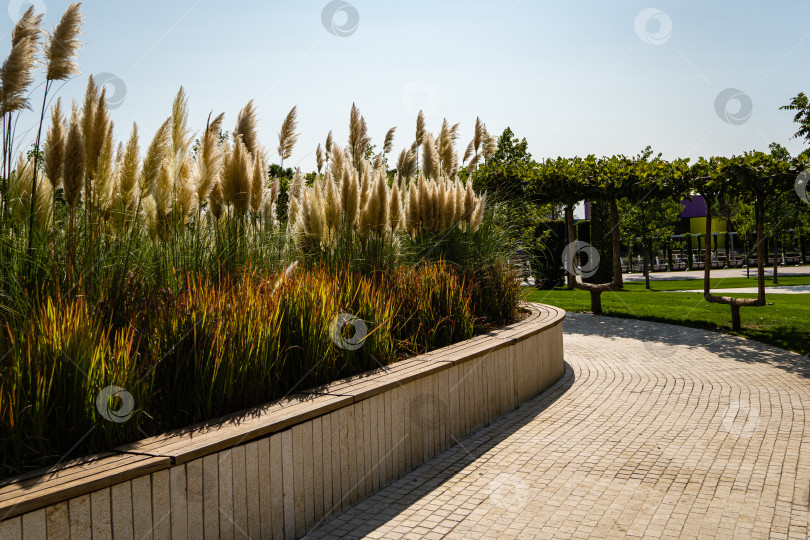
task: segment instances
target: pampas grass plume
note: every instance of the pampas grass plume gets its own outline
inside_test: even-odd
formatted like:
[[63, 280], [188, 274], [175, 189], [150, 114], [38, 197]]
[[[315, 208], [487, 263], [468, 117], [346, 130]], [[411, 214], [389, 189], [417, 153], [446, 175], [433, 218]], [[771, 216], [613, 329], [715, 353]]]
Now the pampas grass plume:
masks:
[[163, 162], [167, 157], [169, 149], [169, 135], [172, 119], [168, 118], [157, 131], [147, 150], [140, 176], [139, 187], [143, 197], [149, 196], [153, 192]]
[[253, 163], [252, 184], [250, 198], [250, 207], [253, 214], [256, 215], [260, 213], [262, 209], [263, 200], [265, 188], [265, 175], [266, 177], [264, 162], [261, 156], [255, 156]]
[[209, 201], [211, 213], [216, 219], [220, 219], [222, 217], [224, 208], [224, 196], [221, 188], [221, 184], [218, 180], [214, 185], [209, 195]]
[[5, 114], [30, 108], [28, 97], [29, 87], [33, 81], [33, 71], [36, 65], [36, 53], [41, 33], [41, 24], [44, 14], [35, 15], [33, 6], [30, 6], [15, 26], [12, 32], [12, 46], [8, 56], [0, 69], [0, 113]]
[[78, 66], [75, 59], [76, 53], [82, 44], [77, 37], [81, 34], [83, 18], [80, 9], [81, 3], [73, 3], [64, 12], [60, 21], [54, 29], [45, 52], [45, 59], [47, 63], [47, 80], [67, 80], [72, 76], [78, 74]]
[[51, 124], [46, 135], [44, 150], [45, 166], [45, 172], [51, 183], [52, 188], [56, 189], [61, 183], [64, 164], [66, 136], [65, 129], [64, 120], [61, 107], [61, 99], [58, 99], [51, 112]]
[[423, 162], [422, 169], [427, 178], [437, 179], [439, 170], [439, 158], [434, 139], [429, 134], [425, 136], [423, 147]]
[[319, 175], [322, 171], [324, 166], [324, 156], [322, 148], [319, 142], [316, 151], [316, 159], [317, 171]]
[[332, 176], [331, 172], [327, 172], [324, 182], [324, 208], [326, 224], [332, 234], [336, 232], [340, 226], [342, 210], [341, 203], [341, 197], [336, 184]]
[[424, 114], [422, 110], [420, 110], [417, 117], [416, 125], [415, 144], [417, 148], [422, 145], [424, 141], [425, 131], [425, 119]]
[[475, 233], [479, 228], [481, 224], [483, 219], [483, 215], [486, 203], [486, 193], [485, 193], [477, 200], [475, 209], [472, 214], [470, 221], [470, 232]]
[[297, 130], [297, 106], [294, 106], [288, 114], [283, 123], [280, 131], [278, 135], [279, 139], [278, 153], [283, 163], [283, 160], [291, 157], [295, 145], [299, 136]]
[[383, 153], [386, 154], [390, 153], [393, 148], [393, 144], [395, 135], [396, 127], [392, 127], [386, 134], [384, 141], [383, 149]]
[[63, 176], [64, 196], [65, 200], [70, 207], [75, 208], [83, 187], [85, 171], [85, 160], [86, 156], [84, 139], [78, 116], [77, 108], [74, 104], [72, 117], [65, 145], [65, 153], [63, 171]]
[[243, 109], [239, 112], [233, 134], [234, 140], [240, 136], [248, 151], [255, 157], [263, 153], [258, 141], [257, 128], [257, 112], [255, 106], [254, 100], [251, 99]]
[[210, 194], [215, 184], [219, 182], [222, 170], [223, 153], [219, 145], [219, 135], [221, 126], [224, 119], [224, 114], [221, 114], [215, 118], [213, 122], [209, 122], [201, 142], [197, 161], [198, 167], [197, 196], [198, 204], [202, 204]]
[[243, 141], [239, 138], [236, 142], [232, 153], [230, 156], [228, 170], [223, 183], [223, 189], [225, 196], [225, 201], [232, 205], [237, 216], [242, 217], [247, 213], [250, 201], [250, 194], [252, 182], [252, 164], [250, 159], [250, 155]]
[[402, 202], [398, 183], [394, 182], [390, 191], [389, 204], [389, 224], [392, 234], [396, 234], [399, 230], [403, 223], [403, 213]]

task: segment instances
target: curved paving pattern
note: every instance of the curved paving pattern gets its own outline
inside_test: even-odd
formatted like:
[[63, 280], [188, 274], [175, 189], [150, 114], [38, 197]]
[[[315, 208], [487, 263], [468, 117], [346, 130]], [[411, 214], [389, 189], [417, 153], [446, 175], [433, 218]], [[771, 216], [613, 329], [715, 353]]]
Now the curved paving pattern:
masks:
[[729, 336], [655, 323], [571, 314], [565, 323], [567, 368], [563, 379], [547, 392], [365, 500], [312, 533], [310, 537], [427, 538], [671, 537], [808, 538], [810, 503], [810, 359], [772, 347]]

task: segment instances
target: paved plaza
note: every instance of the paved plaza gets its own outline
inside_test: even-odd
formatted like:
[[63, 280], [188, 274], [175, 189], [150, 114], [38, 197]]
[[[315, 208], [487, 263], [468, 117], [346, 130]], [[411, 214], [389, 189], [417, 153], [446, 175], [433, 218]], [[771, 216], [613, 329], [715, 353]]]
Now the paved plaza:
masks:
[[693, 329], [624, 319], [571, 314], [565, 322], [566, 374], [550, 390], [363, 501], [309, 535], [313, 538], [352, 537], [379, 538], [618, 538], [623, 537], [710, 538], [807, 538], [810, 505], [810, 358], [740, 338]]

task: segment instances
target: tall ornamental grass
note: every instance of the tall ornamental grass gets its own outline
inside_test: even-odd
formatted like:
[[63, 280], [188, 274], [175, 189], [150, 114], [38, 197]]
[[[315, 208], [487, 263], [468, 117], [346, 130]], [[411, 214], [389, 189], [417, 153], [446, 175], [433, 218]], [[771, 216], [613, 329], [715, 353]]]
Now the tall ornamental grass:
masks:
[[[209, 114], [194, 130], [185, 92], [181, 87], [156, 133], [147, 136], [135, 125], [121, 132], [108, 111], [106, 92], [89, 76], [82, 102], [61, 103], [51, 83], [76, 76], [82, 17], [79, 4], [72, 4], [49, 36], [42, 30], [42, 17], [29, 8], [11, 34], [12, 48], [0, 71], [2, 166], [0, 170], [0, 476], [15, 474], [234, 412], [467, 338], [519, 317], [519, 284], [508, 264], [513, 249], [483, 195], [462, 179], [494, 153], [493, 138], [478, 119], [474, 137], [460, 161], [455, 149], [459, 127], [444, 121], [436, 134], [428, 132], [423, 114], [418, 114], [414, 141], [399, 153], [395, 169], [389, 169], [396, 128], [389, 129], [377, 154], [360, 109], [352, 106], [345, 147], [330, 134], [316, 150], [317, 172], [296, 171], [283, 181], [270, 175], [292, 157], [299, 134], [296, 107], [287, 114], [278, 135], [278, 165], [271, 166], [271, 152], [261, 144], [254, 101], [242, 108], [229, 132], [224, 115]], [[16, 124], [29, 103], [39, 64], [44, 66], [40, 120], [33, 142], [17, 135]]]
[[[37, 316], [18, 328], [4, 328], [2, 343], [9, 348], [0, 377], [0, 461], [3, 476], [56, 462], [62, 456], [96, 451], [263, 403], [341, 378], [381, 367], [421, 351], [472, 337], [485, 314], [475, 300], [480, 296], [474, 277], [459, 273], [451, 263], [424, 263], [414, 267], [400, 267], [390, 276], [369, 276], [350, 269], [336, 273], [323, 269], [302, 269], [273, 274], [249, 274], [217, 280], [202, 276], [187, 276], [185, 288], [173, 298], [167, 298], [149, 315], [127, 324], [115, 324], [84, 297], [47, 301]], [[120, 423], [103, 418], [97, 402], [100, 391], [110, 386], [122, 387], [133, 397], [134, 407], [128, 420]], [[520, 287], [504, 273], [498, 291], [517, 303]], [[113, 411], [121, 408], [119, 396], [108, 404]], [[355, 341], [360, 347], [344, 347]]]

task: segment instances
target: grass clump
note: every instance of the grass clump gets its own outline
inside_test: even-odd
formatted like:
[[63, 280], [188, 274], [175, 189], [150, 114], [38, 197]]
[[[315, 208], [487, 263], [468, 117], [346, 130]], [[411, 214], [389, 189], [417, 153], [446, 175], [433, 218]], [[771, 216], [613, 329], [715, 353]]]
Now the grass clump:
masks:
[[[180, 88], [163, 125], [147, 140], [134, 124], [124, 141], [118, 141], [104, 91], [90, 76], [83, 101], [64, 110], [58, 100], [46, 116], [50, 83], [74, 75], [82, 18], [78, 4], [72, 4], [44, 51], [46, 87], [39, 132], [50, 119], [41, 150], [39, 134], [30, 153], [22, 153], [14, 130], [34, 80], [42, 18], [29, 9], [12, 36], [12, 50], [0, 73], [3, 153], [0, 189], [0, 477], [24, 472], [250, 407], [476, 335], [518, 318], [520, 287], [509, 265], [513, 248], [483, 195], [461, 180], [455, 145], [457, 127], [444, 123], [437, 137], [427, 132], [422, 114], [417, 120], [417, 140], [400, 154], [397, 171], [388, 171], [386, 155], [393, 149], [395, 129], [387, 131], [381, 153], [374, 155], [364, 119], [353, 105], [346, 148], [341, 148], [331, 135], [317, 153], [318, 171], [307, 175], [297, 169], [287, 183], [269, 175], [292, 156], [299, 136], [296, 107], [287, 116], [278, 135], [279, 166], [269, 165], [268, 150], [261, 145], [254, 102], [240, 111], [232, 133], [223, 132], [224, 115], [209, 115], [201, 132], [193, 135], [186, 92]], [[476, 147], [468, 171], [491, 151]]]

